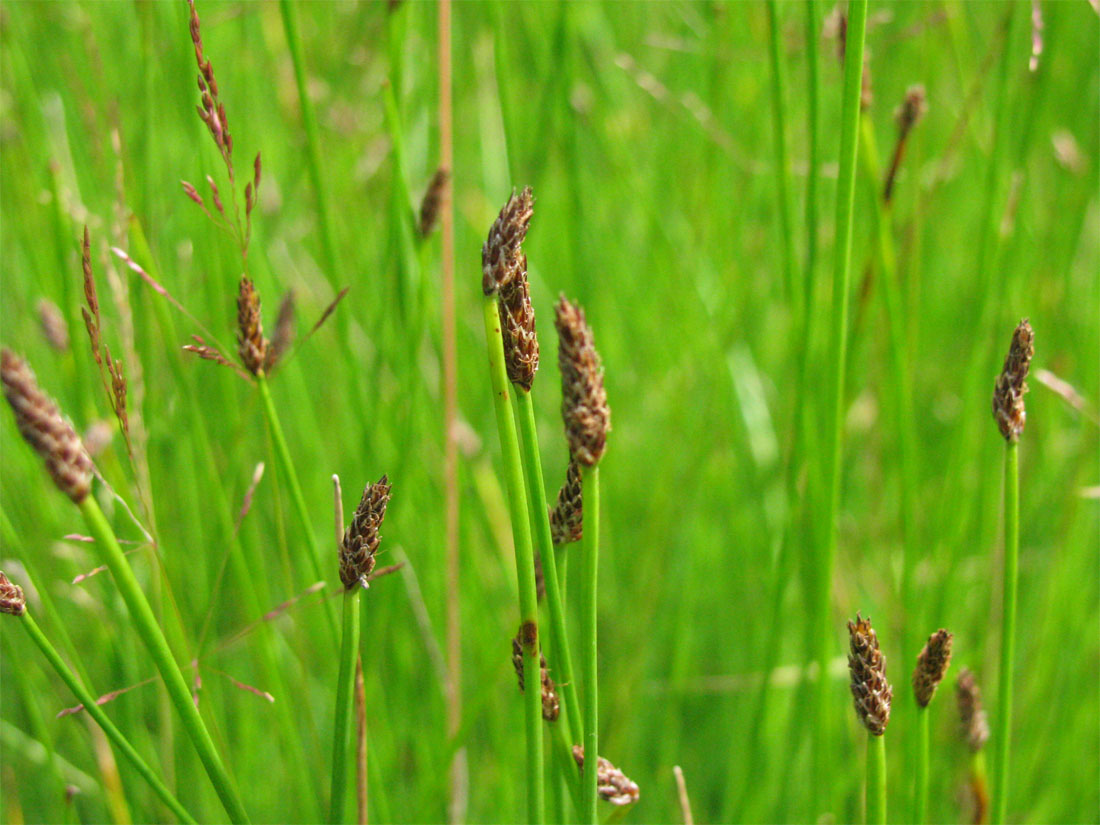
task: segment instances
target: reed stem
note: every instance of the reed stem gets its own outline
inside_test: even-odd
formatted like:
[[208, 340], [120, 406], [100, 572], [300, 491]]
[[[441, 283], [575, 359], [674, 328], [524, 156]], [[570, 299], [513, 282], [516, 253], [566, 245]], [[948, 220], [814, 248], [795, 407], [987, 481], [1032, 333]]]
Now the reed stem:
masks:
[[347, 758], [349, 742], [349, 733], [355, 677], [355, 663], [359, 648], [360, 625], [359, 606], [360, 586], [345, 591], [343, 598], [342, 645], [340, 654], [333, 734], [333, 753], [329, 823], [339, 823], [343, 821], [348, 771]]
[[83, 686], [78, 678], [69, 668], [28, 612], [24, 612], [19, 618], [28, 634], [57, 673], [81, 703], [86, 711], [96, 722], [122, 755], [146, 781], [155, 793], [181, 822], [192, 823], [196, 821], [151, 769], [129, 741], [114, 724], [96, 702], [96, 698]]
[[867, 825], [885, 825], [886, 819], [886, 770], [885, 737], [881, 735], [877, 736], [869, 734], [867, 740], [867, 779], [866, 802], [866, 819]]
[[1018, 441], [1007, 441], [1005, 456], [1004, 501], [1005, 533], [1001, 655], [999, 679], [999, 693], [1000, 705], [995, 732], [994, 793], [992, 822], [1001, 825], [1005, 820], [1010, 786], [1009, 777], [1011, 718], [1012, 712], [1012, 673], [1014, 668], [1018, 573], [1019, 509]]
[[103, 562], [110, 570], [128, 609], [135, 628], [149, 652], [163, 679], [168, 695], [181, 719], [184, 729], [190, 738], [231, 821], [235, 823], [247, 823], [248, 817], [239, 796], [224, 766], [164, 636], [156, 621], [150, 606], [110, 526], [93, 496], [88, 494], [79, 504], [89, 530], [95, 539]]
[[787, 110], [786, 99], [786, 74], [782, 51], [781, 32], [778, 18], [779, 10], [777, 0], [768, 0], [767, 7], [769, 27], [769, 50], [771, 63], [774, 143], [777, 170], [775, 175], [780, 216], [781, 244], [787, 298], [796, 309], [799, 302], [799, 293], [796, 284], [790, 175], [786, 131]]
[[582, 539], [581, 588], [581, 600], [582, 676], [584, 692], [584, 713], [583, 742], [585, 758], [582, 774], [582, 802], [581, 821], [596, 825], [598, 743], [597, 628], [597, 586], [599, 519], [599, 467], [582, 465], [583, 510], [585, 523]]
[[929, 720], [930, 712], [927, 707], [918, 707], [917, 712], [918, 734], [916, 770], [916, 791], [914, 823], [920, 825], [926, 821], [929, 784], [929, 759], [930, 739]]
[[524, 692], [526, 745], [527, 821], [535, 825], [544, 822], [544, 800], [541, 693], [536, 676], [541, 670], [539, 650], [537, 616], [537, 597], [529, 517], [526, 504], [522, 465], [514, 418], [509, 398], [511, 386], [506, 372], [497, 298], [495, 294], [484, 297], [483, 308], [490, 372], [499, 435], [501, 443], [505, 482], [508, 497], [517, 571], [524, 672], [530, 675], [530, 687]]

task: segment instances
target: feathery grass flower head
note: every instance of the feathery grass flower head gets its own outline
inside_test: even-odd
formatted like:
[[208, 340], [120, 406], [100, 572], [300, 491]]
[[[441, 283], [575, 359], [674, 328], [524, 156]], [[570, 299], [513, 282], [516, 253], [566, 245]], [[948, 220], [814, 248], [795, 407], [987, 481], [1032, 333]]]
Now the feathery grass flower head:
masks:
[[599, 462], [605, 450], [607, 433], [610, 429], [610, 415], [603, 379], [604, 375], [600, 357], [594, 346], [592, 333], [582, 309], [561, 296], [557, 305], [555, 324], [559, 337], [559, 366], [562, 383], [562, 414], [571, 456], [582, 465], [593, 467]]
[[850, 637], [849, 667], [851, 679], [851, 689], [858, 718], [872, 735], [882, 736], [889, 721], [892, 691], [885, 674], [885, 658], [880, 650], [878, 640], [869, 618], [863, 618], [858, 612], [856, 622], [848, 622]]
[[445, 200], [448, 185], [450, 181], [450, 172], [447, 168], [440, 166], [434, 174], [422, 199], [419, 216], [419, 232], [422, 237], [426, 237], [432, 233], [438, 224]]
[[267, 352], [268, 342], [263, 335], [260, 298], [250, 278], [243, 276], [240, 281], [237, 303], [238, 311], [238, 352], [244, 366], [253, 375], [260, 375], [263, 371]]
[[78, 504], [90, 493], [93, 465], [72, 425], [62, 416], [56, 403], [40, 389], [32, 370], [24, 359], [5, 347], [0, 354], [0, 372], [4, 394], [14, 412], [17, 426], [22, 436], [42, 458], [57, 487]]
[[977, 752], [982, 749], [989, 737], [990, 733], [986, 713], [982, 705], [981, 692], [972, 672], [965, 668], [958, 675], [956, 682], [956, 697], [960, 720], [960, 729], [963, 737], [972, 751]]
[[520, 247], [527, 233], [533, 210], [533, 196], [530, 187], [525, 187], [518, 196], [513, 193], [492, 225], [482, 251], [483, 273], [483, 291], [485, 295], [492, 295], [508, 285], [517, 275], [521, 268], [526, 272], [526, 259], [521, 257]]
[[12, 583], [1, 570], [0, 572], [0, 612], [20, 617], [25, 611], [25, 597], [21, 587]]
[[[638, 800], [640, 794], [638, 786], [608, 760], [601, 756], [597, 762], [597, 793], [602, 799], [616, 806], [624, 806], [632, 804]], [[579, 745], [573, 745], [573, 752], [574, 759], [579, 767], [583, 769], [585, 759], [584, 748]]]
[[579, 541], [583, 538], [583, 492], [580, 468], [576, 460], [571, 457], [567, 470], [566, 479], [559, 491], [556, 504], [550, 511], [549, 520], [553, 544], [558, 546]]
[[912, 682], [917, 703], [923, 708], [928, 706], [939, 684], [945, 676], [950, 660], [953, 635], [944, 629], [940, 629], [931, 635], [919, 654], [916, 667], [912, 676]]
[[[560, 701], [556, 691], [556, 687], [550, 675], [545, 655], [540, 652], [540, 670], [542, 713], [543, 719], [548, 722], [554, 722], [560, 717]], [[524, 693], [525, 687], [523, 653], [519, 634], [512, 641], [512, 659], [518, 682], [519, 690]]]
[[1034, 333], [1026, 317], [1018, 325], [1014, 331], [1010, 347], [1001, 373], [996, 380], [992, 403], [993, 415], [1004, 438], [1012, 444], [1018, 441], [1026, 422], [1026, 412], [1023, 397], [1028, 390], [1025, 380], [1028, 374], [1031, 359], [1034, 355]]
[[360, 584], [366, 586], [367, 579], [375, 567], [375, 557], [380, 541], [379, 529], [385, 515], [391, 489], [387, 476], [383, 475], [378, 482], [366, 485], [361, 500], [350, 525], [346, 528], [340, 548], [340, 578], [345, 587], [350, 590]]

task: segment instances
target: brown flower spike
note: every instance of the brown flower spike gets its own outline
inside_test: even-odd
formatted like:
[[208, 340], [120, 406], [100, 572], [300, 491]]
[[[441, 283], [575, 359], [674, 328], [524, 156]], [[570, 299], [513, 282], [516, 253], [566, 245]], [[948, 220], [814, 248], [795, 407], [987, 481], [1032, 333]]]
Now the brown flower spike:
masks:
[[[483, 272], [483, 291], [486, 296], [494, 294], [507, 285], [515, 278], [520, 267], [521, 245], [527, 233], [533, 209], [533, 197], [530, 187], [526, 187], [518, 196], [513, 193], [492, 225], [482, 250]], [[524, 258], [522, 265], [525, 271], [526, 262]]]
[[924, 709], [929, 705], [939, 684], [944, 677], [950, 662], [953, 635], [944, 629], [940, 629], [931, 635], [918, 656], [917, 664], [912, 676], [912, 682], [917, 704]]
[[858, 718], [872, 735], [882, 736], [889, 721], [892, 689], [885, 677], [885, 658], [880, 650], [876, 635], [869, 618], [863, 618], [858, 612], [855, 623], [848, 622], [850, 641], [849, 667], [851, 679], [851, 689]]
[[530, 297], [527, 273], [526, 256], [520, 252], [516, 272], [512, 280], [500, 289], [498, 306], [507, 374], [510, 382], [530, 392], [539, 364], [539, 348], [535, 328], [535, 317]]
[[[560, 702], [556, 691], [556, 687], [550, 675], [545, 656], [540, 651], [540, 668], [542, 711], [543, 719], [548, 722], [554, 722], [560, 717]], [[519, 688], [522, 693], [525, 689], [524, 669], [522, 645], [518, 634], [512, 641], [512, 661], [517, 676]]]
[[444, 167], [439, 167], [433, 176], [422, 199], [419, 216], [419, 234], [425, 238], [431, 234], [438, 224], [445, 200], [450, 179], [450, 171]]
[[346, 528], [340, 548], [340, 578], [345, 587], [350, 590], [360, 584], [364, 585], [375, 566], [375, 556], [380, 542], [379, 529], [384, 517], [391, 489], [387, 476], [383, 475], [378, 482], [366, 485], [361, 500], [350, 525]]
[[[597, 793], [602, 799], [616, 806], [623, 806], [631, 804], [637, 801], [639, 797], [639, 787], [608, 760], [601, 756], [597, 762]], [[582, 770], [585, 759], [584, 748], [579, 745], [573, 745], [573, 758]]]
[[1025, 380], [1028, 374], [1030, 362], [1034, 354], [1034, 333], [1026, 317], [1019, 324], [1014, 331], [1009, 351], [1001, 373], [996, 380], [992, 403], [993, 415], [1004, 438], [1011, 443], [1017, 443], [1026, 423], [1026, 414], [1023, 396], [1028, 390]]
[[557, 546], [580, 541], [583, 536], [583, 492], [580, 468], [576, 460], [571, 458], [567, 470], [566, 480], [559, 491], [556, 506], [550, 510], [549, 519], [553, 544]]
[[964, 668], [959, 674], [956, 680], [956, 697], [960, 720], [960, 726], [963, 737], [973, 752], [980, 751], [988, 739], [990, 734], [986, 714], [982, 704], [980, 689], [971, 671]]
[[598, 464], [605, 450], [607, 433], [610, 429], [610, 416], [603, 379], [603, 369], [599, 355], [594, 346], [592, 332], [587, 324], [583, 310], [561, 296], [557, 305], [555, 324], [559, 337], [559, 366], [562, 383], [562, 413], [571, 456], [582, 465], [592, 467]]
[[4, 573], [0, 571], [0, 612], [20, 617], [25, 611], [25, 598], [22, 588], [10, 582]]
[[268, 344], [263, 335], [260, 298], [251, 280], [246, 276], [241, 277], [237, 302], [238, 310], [238, 352], [244, 366], [251, 373], [257, 376], [263, 374]]
[[0, 372], [4, 394], [14, 412], [17, 426], [22, 436], [35, 450], [45, 462], [48, 471], [59, 489], [78, 504], [90, 493], [93, 465], [80, 439], [69, 422], [63, 418], [55, 402], [41, 390], [32, 371], [26, 361], [5, 347], [0, 354]]

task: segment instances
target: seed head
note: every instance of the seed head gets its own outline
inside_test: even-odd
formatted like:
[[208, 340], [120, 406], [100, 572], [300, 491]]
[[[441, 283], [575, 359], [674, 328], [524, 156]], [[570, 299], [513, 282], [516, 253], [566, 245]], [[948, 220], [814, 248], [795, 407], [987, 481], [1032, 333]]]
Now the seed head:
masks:
[[419, 230], [421, 236], [426, 237], [432, 233], [437, 226], [444, 204], [451, 173], [444, 167], [439, 167], [433, 176], [421, 202]]
[[848, 657], [852, 692], [857, 716], [872, 735], [882, 736], [889, 721], [892, 689], [885, 677], [885, 658], [880, 650], [876, 635], [869, 618], [862, 618], [858, 612], [855, 623], [848, 622], [850, 637], [850, 653]]
[[0, 570], [0, 612], [20, 617], [25, 611], [25, 598], [22, 588], [10, 582], [4, 573]]
[[992, 403], [993, 415], [1004, 438], [1011, 443], [1017, 443], [1026, 423], [1026, 414], [1023, 397], [1028, 390], [1025, 380], [1028, 374], [1030, 362], [1034, 354], [1034, 333], [1026, 317], [1019, 324], [1014, 331], [1009, 351], [1001, 373], [996, 380]]
[[562, 415], [572, 458], [584, 466], [593, 467], [599, 462], [605, 450], [607, 433], [610, 429], [610, 416], [603, 379], [603, 369], [599, 355], [594, 346], [592, 332], [587, 324], [583, 310], [561, 296], [557, 305], [555, 324], [559, 337], [559, 365], [562, 383]]
[[295, 298], [293, 290], [288, 290], [284, 296], [279, 308], [273, 337], [268, 343], [264, 365], [264, 373], [270, 373], [285, 353], [289, 351], [293, 343], [295, 335], [295, 319], [296, 309]]
[[556, 506], [550, 510], [549, 520], [554, 546], [580, 541], [583, 536], [583, 510], [582, 481], [579, 464], [571, 457], [567, 470], [566, 480], [559, 491]]
[[530, 392], [539, 364], [539, 348], [535, 328], [535, 317], [529, 293], [526, 256], [521, 252], [517, 257], [516, 271], [512, 279], [499, 290], [498, 310], [500, 319], [506, 368], [510, 382]]
[[908, 88], [902, 103], [895, 112], [895, 119], [899, 133], [899, 139], [903, 139], [923, 116], [927, 110], [926, 92], [922, 84], [916, 84]]
[[243, 275], [240, 282], [237, 304], [238, 308], [238, 351], [243, 364], [250, 373], [257, 376], [263, 373], [268, 343], [263, 336], [260, 299], [250, 278]]
[[380, 542], [379, 529], [384, 517], [391, 489], [387, 476], [383, 475], [378, 482], [366, 485], [361, 500], [350, 525], [346, 528], [340, 548], [340, 577], [346, 588], [350, 590], [361, 583], [365, 585], [367, 578], [374, 569], [376, 553]]
[[960, 720], [960, 727], [962, 735], [973, 752], [980, 751], [990, 736], [986, 713], [982, 705], [980, 689], [973, 675], [969, 669], [964, 668], [958, 675], [956, 682], [956, 697]]
[[43, 336], [52, 349], [59, 352], [68, 350], [70, 341], [67, 323], [59, 307], [48, 299], [42, 297], [37, 304], [37, 308], [40, 326]]
[[917, 664], [912, 676], [912, 683], [917, 703], [923, 708], [928, 706], [947, 670], [950, 660], [953, 635], [944, 629], [940, 629], [931, 635], [918, 656]]
[[[601, 798], [617, 806], [623, 806], [631, 804], [637, 801], [639, 797], [639, 787], [608, 760], [601, 756], [597, 762], [597, 792]], [[579, 767], [583, 769], [585, 759], [584, 748], [579, 745], [573, 745], [573, 756]]]
[[[483, 272], [483, 291], [485, 295], [490, 295], [500, 290], [515, 278], [520, 267], [521, 245], [527, 233], [533, 209], [533, 197], [530, 187], [525, 187], [518, 197], [514, 192], [502, 209], [492, 226], [482, 250]], [[521, 262], [524, 269], [526, 264], [525, 259]]]
[[5, 347], [0, 354], [0, 371], [4, 394], [14, 412], [17, 426], [22, 436], [42, 458], [56, 486], [76, 503], [80, 503], [90, 492], [93, 467], [80, 439], [69, 422], [63, 418], [55, 402], [41, 390], [32, 371], [26, 361]]
[[[542, 714], [544, 720], [554, 722], [560, 717], [560, 702], [556, 691], [556, 687], [550, 675], [545, 656], [540, 650], [540, 667]], [[512, 641], [512, 661], [517, 676], [519, 688], [522, 693], [525, 689], [522, 644], [518, 634]]]

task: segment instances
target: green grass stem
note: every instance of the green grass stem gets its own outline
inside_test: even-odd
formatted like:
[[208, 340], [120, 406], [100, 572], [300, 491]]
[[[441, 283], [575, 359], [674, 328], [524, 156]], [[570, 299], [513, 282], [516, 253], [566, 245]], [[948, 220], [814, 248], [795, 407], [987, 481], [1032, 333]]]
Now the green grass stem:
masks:
[[786, 293], [793, 307], [798, 308], [799, 292], [796, 286], [793, 216], [789, 162], [786, 132], [787, 113], [786, 92], [787, 84], [780, 25], [778, 0], [768, 0], [767, 7], [769, 27], [769, 51], [771, 63], [771, 76], [772, 106], [775, 158], [777, 168], [775, 177], [780, 221], [780, 236]]
[[235, 823], [249, 822], [240, 798], [224, 766], [162, 631], [157, 624], [150, 606], [110, 526], [93, 496], [88, 495], [79, 505], [90, 533], [94, 537], [103, 562], [110, 570], [130, 613], [133, 624], [160, 672], [169, 696], [192, 742], [231, 821]]
[[512, 387], [508, 379], [505, 365], [497, 297], [493, 295], [484, 298], [483, 310], [494, 404], [504, 464], [504, 473], [516, 559], [524, 669], [529, 687], [524, 693], [526, 738], [527, 822], [537, 825], [544, 820], [544, 799], [541, 692], [538, 688], [538, 674], [540, 670], [537, 624], [537, 597], [529, 517], [527, 509], [521, 457], [509, 395]]
[[886, 825], [886, 765], [885, 736], [867, 735], [867, 777], [866, 800], [866, 825]]
[[583, 742], [585, 758], [582, 774], [582, 802], [581, 821], [593, 825], [598, 822], [597, 812], [598, 702], [597, 669], [598, 665], [597, 644], [597, 587], [599, 524], [599, 468], [595, 467], [582, 467], [582, 506], [585, 520], [582, 540], [581, 567], [581, 628], [582, 650], [581, 662], [584, 697], [584, 713]]
[[913, 822], [919, 825], [926, 822], [929, 784], [930, 712], [928, 707], [917, 707], [918, 736], [915, 781], [916, 790]]
[[1009, 777], [1012, 704], [1012, 675], [1014, 670], [1018, 572], [1019, 514], [1018, 441], [1006, 443], [1004, 486], [1004, 586], [1003, 592], [1001, 654], [998, 697], [999, 703], [995, 732], [995, 749], [992, 823], [1002, 825], [1005, 819], [1011, 785]]
[[347, 757], [349, 746], [350, 724], [355, 676], [355, 663], [359, 648], [360, 624], [360, 586], [345, 592], [343, 597], [342, 644], [340, 654], [333, 734], [333, 748], [329, 823], [339, 823], [343, 821], [348, 771]]
[[195, 823], [195, 819], [168, 789], [157, 775], [151, 769], [129, 741], [107, 716], [96, 702], [96, 698], [83, 686], [76, 675], [69, 668], [29, 613], [25, 612], [20, 618], [20, 622], [50, 664], [76, 697], [82, 703], [85, 710], [96, 722], [122, 755], [146, 781], [155, 793], [182, 823]]

